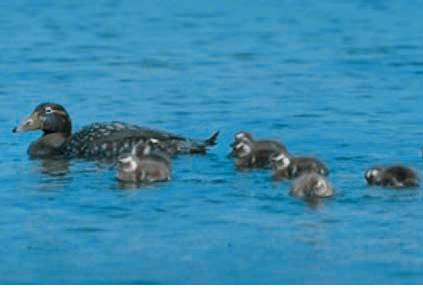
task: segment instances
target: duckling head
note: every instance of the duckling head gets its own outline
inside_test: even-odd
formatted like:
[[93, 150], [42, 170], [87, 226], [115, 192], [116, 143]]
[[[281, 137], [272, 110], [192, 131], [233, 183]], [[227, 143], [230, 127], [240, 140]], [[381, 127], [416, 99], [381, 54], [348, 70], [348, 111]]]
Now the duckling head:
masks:
[[229, 145], [233, 148], [242, 142], [247, 143], [252, 143], [255, 141], [250, 133], [244, 131], [240, 131], [234, 135], [234, 142]]
[[276, 171], [280, 171], [284, 170], [288, 168], [291, 162], [291, 161], [289, 157], [286, 153], [281, 153], [271, 158], [272, 168], [272, 169]]
[[250, 143], [240, 142], [234, 148], [234, 156], [237, 158], [246, 158], [252, 156], [253, 150], [253, 148], [251, 144]]
[[323, 197], [327, 197], [332, 196], [333, 192], [333, 189], [329, 183], [323, 179], [318, 179], [315, 184], [314, 187], [314, 195], [312, 196]]
[[382, 175], [382, 168], [378, 167], [374, 167], [372, 168], [371, 168], [366, 171], [364, 176], [369, 185], [379, 185], [381, 181]]

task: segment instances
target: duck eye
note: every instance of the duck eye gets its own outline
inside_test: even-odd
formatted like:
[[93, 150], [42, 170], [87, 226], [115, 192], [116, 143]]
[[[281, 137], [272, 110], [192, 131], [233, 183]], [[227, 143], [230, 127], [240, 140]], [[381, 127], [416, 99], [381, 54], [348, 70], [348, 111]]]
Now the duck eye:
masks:
[[51, 107], [46, 107], [44, 110], [45, 113], [48, 114], [52, 113], [53, 111]]

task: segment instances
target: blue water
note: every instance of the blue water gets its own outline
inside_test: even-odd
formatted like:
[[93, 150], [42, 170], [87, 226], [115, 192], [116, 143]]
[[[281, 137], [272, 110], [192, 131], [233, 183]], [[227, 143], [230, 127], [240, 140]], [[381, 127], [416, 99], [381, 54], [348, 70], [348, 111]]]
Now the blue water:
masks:
[[[423, 171], [423, 161], [419, 152], [423, 142], [423, 32], [423, 9], [420, 1], [296, 1], [11, 1], [0, 1], [0, 212], [0, 283], [202, 283], [423, 283], [423, 277], [423, 207], [422, 190], [386, 190], [366, 187], [363, 176], [364, 169], [374, 164], [402, 162]], [[79, 160], [70, 163], [28, 160], [25, 149], [40, 133], [12, 134], [11, 129], [38, 104], [45, 101], [60, 102], [70, 112], [75, 130], [94, 121], [118, 120], [171, 131], [197, 138], [205, 138], [216, 129], [221, 131], [219, 145], [204, 156], [180, 156], [173, 161], [173, 180], [168, 183], [124, 190], [117, 184], [113, 167]], [[280, 139], [292, 153], [318, 156], [331, 168], [330, 178], [338, 191], [335, 197], [313, 205], [288, 195], [289, 184], [271, 182], [270, 171], [237, 172], [227, 155], [232, 135], [239, 130], [248, 130], [258, 137]]]

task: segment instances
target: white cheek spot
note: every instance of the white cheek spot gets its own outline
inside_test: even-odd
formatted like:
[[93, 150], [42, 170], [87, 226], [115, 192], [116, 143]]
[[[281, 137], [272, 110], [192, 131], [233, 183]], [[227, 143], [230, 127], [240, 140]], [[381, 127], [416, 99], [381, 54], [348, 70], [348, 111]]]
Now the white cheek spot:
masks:
[[246, 138], [246, 137], [245, 133], [240, 133], [236, 134], [235, 138], [236, 140], [240, 140]]
[[137, 167], [137, 163], [133, 160], [132, 159], [129, 163], [129, 166], [126, 170], [126, 171], [131, 172], [135, 171]]
[[132, 172], [136, 170], [138, 165], [137, 164], [133, 157], [129, 156], [128, 157], [122, 158], [119, 159], [119, 162], [122, 166], [122, 170], [125, 172]]
[[373, 170], [371, 170], [371, 175], [373, 176], [377, 176], [379, 173], [379, 171], [375, 169]]
[[154, 144], [158, 144], [159, 142], [159, 140], [154, 138], [152, 138], [151, 137], [150, 142]]
[[319, 180], [316, 185], [317, 188], [324, 188], [326, 186], [324, 181], [323, 180]]
[[274, 161], [279, 161], [284, 159], [287, 157], [283, 154], [280, 154], [273, 158]]
[[287, 168], [290, 164], [290, 162], [289, 158], [285, 158], [287, 157], [283, 158], [282, 162], [283, 164], [283, 168]]
[[244, 143], [241, 143], [237, 145], [237, 148], [241, 149], [240, 150], [239, 156], [240, 155], [242, 157], [249, 155], [252, 151], [252, 148], [248, 145]]

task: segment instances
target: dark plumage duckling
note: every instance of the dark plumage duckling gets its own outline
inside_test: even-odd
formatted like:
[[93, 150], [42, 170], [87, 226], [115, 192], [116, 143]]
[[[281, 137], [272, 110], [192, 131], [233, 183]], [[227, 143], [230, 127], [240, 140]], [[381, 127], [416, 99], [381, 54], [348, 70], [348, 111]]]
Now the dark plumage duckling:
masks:
[[307, 173], [303, 174], [299, 177], [292, 183], [290, 193], [294, 196], [302, 198], [327, 197], [331, 197], [334, 193], [334, 189], [330, 182], [323, 176], [317, 173], [311, 172], [313, 173]]
[[394, 165], [385, 167], [381, 166], [373, 167], [369, 169], [365, 172], [365, 178], [369, 185], [380, 185], [378, 186], [397, 188], [414, 187], [419, 186], [419, 178], [416, 172], [412, 169], [408, 167], [400, 165]]
[[273, 178], [276, 180], [291, 179], [296, 178], [306, 173], [316, 173], [325, 176], [329, 175], [329, 171], [324, 163], [317, 159], [312, 157], [300, 157], [292, 156], [286, 153], [280, 153], [280, 154], [272, 158], [272, 168]]
[[164, 153], [158, 145], [159, 141], [155, 139], [151, 139], [146, 142], [142, 142], [134, 146], [130, 154], [128, 155], [123, 155], [118, 158], [117, 175], [118, 180], [129, 183], [146, 183], [166, 181], [170, 180], [171, 176], [171, 161], [167, 154]]
[[72, 135], [72, 126], [70, 116], [62, 105], [51, 103], [44, 103], [37, 106], [32, 113], [18, 126], [13, 129], [13, 132], [19, 132], [37, 130], [42, 130], [44, 133], [41, 138], [31, 144], [28, 150], [28, 154], [34, 158], [47, 158], [59, 155], [69, 158], [83, 158], [94, 159], [115, 158], [121, 154], [130, 152], [133, 146], [137, 143], [146, 141], [152, 138], [159, 140], [168, 153], [172, 155], [179, 153], [206, 153], [208, 147], [216, 144], [218, 132], [214, 133], [208, 140], [195, 140], [186, 138], [182, 136], [161, 131], [146, 128], [121, 122], [94, 123], [81, 129], [80, 131]]
[[234, 141], [231, 145], [232, 149], [231, 156], [235, 159], [235, 163], [238, 168], [262, 168], [270, 166], [271, 162], [271, 159], [273, 156], [283, 152], [287, 153], [287, 150], [285, 146], [277, 141], [273, 140], [254, 140], [250, 133], [246, 132], [239, 132], [234, 136]]

